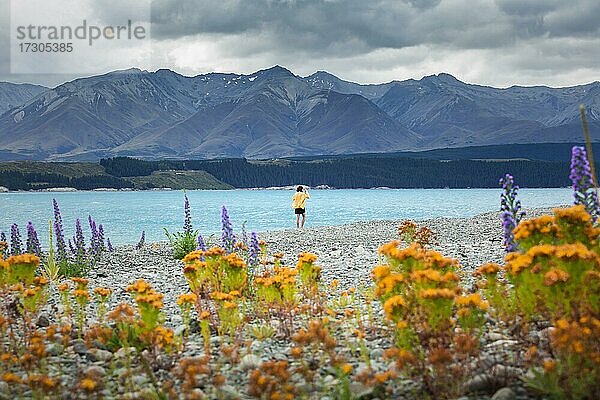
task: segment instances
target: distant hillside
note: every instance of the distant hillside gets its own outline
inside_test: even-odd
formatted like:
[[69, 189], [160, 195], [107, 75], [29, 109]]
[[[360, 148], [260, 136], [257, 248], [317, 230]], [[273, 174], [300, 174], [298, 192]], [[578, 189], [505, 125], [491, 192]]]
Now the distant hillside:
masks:
[[224, 183], [216, 179], [215, 177], [204, 171], [155, 171], [147, 176], [138, 176], [126, 178], [126, 180], [133, 183], [135, 189], [169, 188], [178, 190], [185, 189], [191, 190], [196, 189], [233, 189], [233, 186]]
[[96, 161], [101, 158], [127, 156], [155, 159], [207, 159], [225, 157], [256, 159], [307, 156], [394, 152], [490, 145], [561, 143], [578, 142], [581, 136], [578, 106], [585, 103], [591, 132], [595, 141], [600, 141], [600, 81], [567, 88], [531, 87], [513, 87], [502, 89], [464, 83], [447, 74], [431, 75], [418, 80], [395, 81], [371, 86], [345, 81], [324, 71], [301, 78], [279, 65], [247, 75], [212, 73], [189, 77], [165, 69], [150, 72], [133, 69], [78, 79], [51, 89], [37, 87], [13, 89], [15, 101], [3, 97], [0, 85], [0, 106], [9, 111], [0, 116], [0, 160], [34, 159], [39, 160]]
[[83, 190], [88, 190], [100, 188], [111, 188], [122, 189], [126, 188], [137, 189], [169, 188], [174, 189], [231, 189], [232, 186], [221, 182], [205, 171], [160, 171], [142, 176], [131, 176], [124, 178], [107, 173], [104, 167], [97, 163], [64, 163], [20, 161], [18, 162], [0, 162], [0, 185], [13, 190], [38, 190], [52, 188], [68, 187]]

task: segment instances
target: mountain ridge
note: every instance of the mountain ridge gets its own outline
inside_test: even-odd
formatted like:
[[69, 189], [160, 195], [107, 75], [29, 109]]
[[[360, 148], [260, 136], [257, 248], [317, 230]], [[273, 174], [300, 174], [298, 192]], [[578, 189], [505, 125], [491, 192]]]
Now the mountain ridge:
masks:
[[373, 153], [499, 144], [578, 141], [580, 137], [578, 104], [585, 103], [592, 133], [600, 126], [600, 81], [564, 88], [553, 88], [548, 86], [496, 88], [465, 83], [446, 73], [379, 84], [361, 84], [343, 80], [323, 70], [303, 77], [277, 65], [250, 74], [210, 73], [187, 77], [165, 68], [150, 72], [135, 68], [76, 79], [53, 88], [24, 88], [23, 93], [11, 86], [13, 97], [23, 104], [1, 103], [4, 93], [0, 85], [0, 110], [7, 109], [0, 117], [0, 159], [88, 160], [121, 155], [151, 158], [191, 158], [232, 157], [260, 158], [338, 154]]

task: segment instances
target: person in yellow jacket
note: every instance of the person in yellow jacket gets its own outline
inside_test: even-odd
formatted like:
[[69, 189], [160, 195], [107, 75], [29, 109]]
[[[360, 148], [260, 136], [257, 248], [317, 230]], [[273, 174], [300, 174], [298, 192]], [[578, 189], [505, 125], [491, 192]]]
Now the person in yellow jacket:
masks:
[[294, 208], [296, 216], [296, 224], [297, 228], [303, 228], [306, 219], [305, 208], [306, 200], [310, 198], [308, 191], [309, 190], [305, 190], [301, 185], [297, 187], [296, 192], [293, 196], [292, 208]]

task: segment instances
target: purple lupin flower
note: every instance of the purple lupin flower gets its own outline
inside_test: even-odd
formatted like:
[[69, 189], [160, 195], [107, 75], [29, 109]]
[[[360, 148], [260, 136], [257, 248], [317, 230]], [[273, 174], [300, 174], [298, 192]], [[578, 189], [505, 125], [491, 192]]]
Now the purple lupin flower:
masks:
[[193, 229], [191, 215], [191, 210], [189, 200], [187, 196], [188, 195], [184, 195], [184, 223], [183, 228], [184, 234], [189, 235], [193, 234]]
[[110, 238], [107, 238], [107, 248], [109, 252], [113, 252], [114, 250], [113, 246], [110, 240]]
[[197, 250], [200, 250], [205, 251], [207, 248], [205, 241], [200, 233], [197, 238]]
[[5, 232], [0, 232], [0, 241], [5, 242], [7, 242], [7, 238]]
[[17, 255], [22, 254], [23, 245], [21, 239], [21, 238], [17, 224], [12, 224], [11, 229], [11, 255]]
[[26, 249], [27, 253], [35, 254], [36, 256], [41, 257], [42, 255], [41, 247], [37, 233], [32, 222], [30, 220], [27, 224], [27, 232]]
[[98, 226], [98, 235], [97, 242], [99, 251], [102, 252], [105, 250], [105, 236], [103, 226], [104, 225], [100, 224]]
[[57, 254], [57, 258], [59, 262], [63, 262], [67, 260], [66, 250], [66, 246], [63, 227], [62, 223], [62, 219], [59, 207], [56, 199], [53, 199], [54, 217], [54, 231], [56, 239]]
[[250, 238], [249, 252], [248, 261], [248, 265], [253, 268], [256, 268], [258, 265], [260, 251], [260, 247], [258, 237], [256, 232], [252, 232]]
[[73, 243], [75, 239], [74, 238], [72, 239], [68, 239], [68, 247], [71, 254], [76, 254], [76, 251], [74, 245], [73, 247]]
[[585, 148], [580, 146], [573, 146], [572, 153], [569, 177], [572, 183], [574, 200], [574, 204], [583, 204], [595, 223], [600, 214], [600, 209], [596, 191], [594, 185], [590, 163]]
[[142, 249], [145, 243], [145, 231], [142, 231], [142, 233], [139, 241], [136, 245], [136, 249], [138, 250]]
[[88, 215], [88, 223], [90, 227], [91, 234], [90, 245], [92, 252], [95, 253], [97, 252], [98, 242], [98, 235], [99, 235], [97, 227], [95, 220], [90, 216], [92, 215]]
[[74, 239], [75, 255], [78, 263], [84, 263], [86, 254], [86, 248], [84, 235], [80, 220], [76, 218], [76, 234]]
[[236, 241], [235, 235], [233, 229], [226, 207], [222, 205], [222, 245], [224, 249], [228, 252], [233, 252]]
[[501, 195], [501, 209], [500, 207], [504, 241], [504, 245], [507, 252], [511, 252], [516, 250], [517, 246], [514, 240], [514, 230], [518, 225], [525, 214], [525, 212], [521, 210], [521, 204], [517, 197], [519, 186], [514, 184], [514, 179], [512, 175], [506, 174], [504, 178], [500, 179], [503, 191]]

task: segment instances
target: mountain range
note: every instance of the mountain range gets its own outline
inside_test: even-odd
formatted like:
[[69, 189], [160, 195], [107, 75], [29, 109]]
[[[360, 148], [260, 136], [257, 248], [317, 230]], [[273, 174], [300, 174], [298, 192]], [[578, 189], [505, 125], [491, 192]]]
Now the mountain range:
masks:
[[0, 160], [32, 159], [37, 160], [96, 160], [101, 157], [132, 156], [153, 159], [160, 158], [193, 159], [233, 157], [258, 158], [391, 152], [442, 148], [526, 143], [581, 142], [580, 104], [585, 104], [592, 134], [600, 129], [600, 82], [564, 88], [514, 86], [502, 89], [464, 83], [445, 73], [408, 80], [366, 85], [345, 81], [323, 70], [302, 78], [279, 65], [247, 75], [212, 73], [188, 77], [166, 69], [150, 72], [132, 69], [79, 79], [51, 88], [25, 84], [0, 83]]

